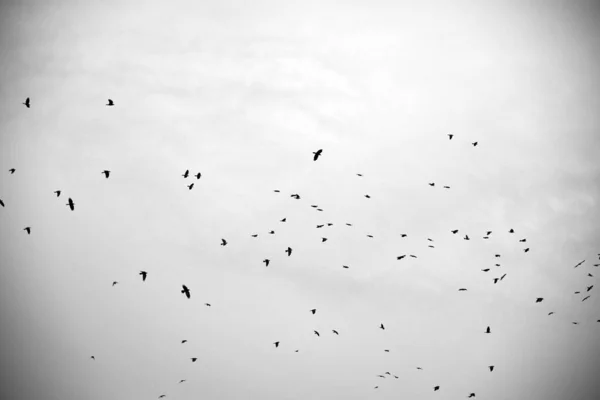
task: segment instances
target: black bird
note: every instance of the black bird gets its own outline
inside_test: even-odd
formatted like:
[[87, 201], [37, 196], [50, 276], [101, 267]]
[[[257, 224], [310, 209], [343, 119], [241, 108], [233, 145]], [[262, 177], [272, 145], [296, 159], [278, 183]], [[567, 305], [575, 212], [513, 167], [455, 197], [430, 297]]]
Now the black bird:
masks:
[[327, 226], [331, 226], [334, 224], [332, 223], [327, 223]]
[[323, 223], [322, 225], [317, 225], [316, 228], [320, 228], [324, 227]]
[[420, 367], [416, 367], [416, 369], [420, 370], [424, 370]]
[[190, 189], [188, 190], [192, 190], [192, 189], [194, 185], [194, 183], [189, 184], [191, 185], [187, 185], [187, 187]]
[[553, 312], [548, 313], [549, 316], [555, 313]]
[[468, 397], [468, 398], [475, 397], [476, 397], [475, 394], [476, 393], [471, 393]]
[[500, 277], [500, 280], [504, 280], [503, 279], [506, 275], [506, 273], [504, 274]]
[[319, 206], [317, 205], [311, 205], [312, 208], [316, 208]]
[[315, 309], [311, 309], [310, 312], [314, 315], [315, 314], [317, 310]]
[[464, 240], [470, 240], [468, 236], [469, 235], [465, 235]]
[[525, 253], [529, 251], [529, 248], [527, 248], [525, 249], [524, 250]]
[[591, 296], [587, 295], [589, 296], [584, 297], [582, 300], [582, 302], [589, 298]]
[[275, 231], [272, 230], [267, 233], [271, 234], [275, 234]]
[[277, 347], [278, 347], [280, 342], [278, 341], [273, 343], [277, 349]]
[[580, 291], [576, 291], [576, 292], [573, 293], [575, 294], [580, 294]]
[[57, 195], [58, 198], [60, 196], [61, 192], [60, 190], [58, 190], [56, 191], [53, 192]]
[[276, 189], [275, 188], [274, 192], [278, 193], [281, 191]]
[[397, 260], [401, 260], [401, 259], [405, 258], [406, 255], [400, 255], [402, 256], [398, 256], [397, 259]]
[[449, 140], [451, 140], [452, 139], [454, 135], [452, 134], [448, 134]]
[[289, 256], [291, 256], [292, 250], [289, 246], [285, 251], [288, 255]]
[[578, 264], [573, 267], [576, 268], [585, 262], [585, 260], [582, 261], [578, 263]]
[[386, 352], [391, 352], [387, 349], [383, 350]]
[[184, 293], [189, 300], [191, 295], [189, 290], [186, 285], [182, 285], [183, 290], [182, 288], [181, 294], [182, 293]]
[[394, 376], [393, 374], [394, 378], [399, 379], [399, 377], [395, 375]]
[[293, 194], [289, 197], [292, 197], [296, 199], [300, 199], [300, 196], [297, 194]]
[[576, 325], [580, 323], [576, 322], [572, 322], [572, 324], [575, 324]]
[[227, 245], [227, 241], [225, 239], [221, 239], [221, 246], [223, 246]]
[[473, 142], [472, 144], [474, 147], [477, 146], [478, 142]]
[[430, 186], [434, 187], [435, 185], [435, 183], [429, 183]]
[[21, 104], [23, 104], [28, 108], [30, 108], [30, 98], [28, 97], [24, 103]]
[[435, 386], [434, 388], [434, 392], [435, 391], [439, 390], [440, 386]]
[[590, 285], [592, 286], [587, 287], [587, 292], [588, 292], [592, 289], [594, 285]]
[[348, 269], [349, 267], [345, 265], [343, 265], [343, 268]]
[[167, 396], [163, 394], [164, 395], [161, 395], [157, 398], [163, 398]]
[[324, 242], [328, 240], [328, 239], [323, 237], [322, 240], [322, 242]]
[[16, 170], [13, 168], [9, 169], [9, 171], [11, 174], [15, 174], [14, 173]]
[[537, 298], [536, 301], [536, 303], [539, 303], [543, 301], [543, 298]]
[[592, 277], [594, 276], [590, 273], [588, 273], [589, 278], [590, 277]]
[[71, 198], [69, 198], [68, 201], [69, 202], [65, 205], [68, 205], [71, 210], [74, 211], [74, 206], [75, 204]]
[[492, 372], [494, 368], [493, 364], [492, 366], [489, 366], [490, 373], [491, 372]]
[[5, 206], [4, 202], [0, 199], [0, 206], [5, 207]]
[[401, 234], [401, 237], [407, 237], [407, 234]]
[[264, 259], [263, 262], [264, 262], [266, 267], [268, 267], [268, 266], [270, 262], [270, 260], [268, 259]]
[[182, 383], [186, 381], [187, 380], [180, 380], [179, 383]]
[[509, 233], [514, 233], [514, 229], [511, 228], [509, 231]]
[[100, 173], [103, 173], [105, 175], [106, 179], [108, 179], [111, 171], [105, 170]]
[[114, 106], [114, 103], [112, 99], [108, 99], [108, 104], [107, 102], [106, 106]]
[[258, 235], [259, 234], [255, 234], [251, 235], [252, 237], [256, 238]]
[[117, 281], [113, 281], [112, 284], [112, 286], [114, 286], [119, 283]]
[[31, 228], [29, 227], [25, 227], [24, 230], [28, 233], [26, 234], [30, 234], [31, 230]]
[[142, 276], [143, 281], [145, 281], [147, 276], [147, 272], [145, 271], [140, 271], [139, 274], [140, 275]]
[[491, 333], [490, 327], [488, 326], [485, 332], [485, 333], [489, 333], [487, 334]]
[[320, 149], [315, 152], [313, 152], [314, 156], [314, 161], [317, 161], [318, 157], [321, 155], [323, 150], [321, 149]]
[[459, 288], [458, 291], [467, 291], [467, 289], [465, 288]]
[[459, 230], [452, 230], [451, 232], [454, 234], [458, 233]]
[[382, 322], [380, 325], [380, 329], [384, 330], [385, 328]]
[[493, 231], [487, 231], [486, 235], [489, 236], [492, 232]]
[[209, 303], [205, 303], [205, 306], [210, 307], [211, 307], [211, 304]]
[[201, 173], [199, 172], [194, 176], [198, 179], [202, 178], [201, 177]]
[[189, 174], [189, 170], [186, 170], [184, 174], [182, 175], [184, 178], [188, 178]]
[[519, 242], [526, 242], [526, 241], [525, 237], [524, 239], [519, 240]]
[[408, 255], [413, 258], [417, 258], [417, 256], [413, 255]]
[[365, 196], [366, 198], [370, 198], [370, 195], [366, 194]]
[[443, 188], [448, 189], [450, 189], [450, 186], [443, 186]]
[[95, 357], [93, 356], [89, 357], [93, 360], [95, 360]]
[[502, 256], [499, 254], [495, 254], [496, 259], [497, 258], [500, 258]]
[[359, 173], [355, 174], [360, 177], [364, 176], [363, 175]]
[[333, 333], [337, 335], [339, 335], [339, 334], [336, 330], [332, 330]]
[[498, 284], [497, 283], [499, 279], [500, 278], [494, 278], [493, 281], [494, 279], [494, 284]]
[[366, 237], [373, 238], [373, 236], [369, 234], [365, 236], [368, 236]]
[[318, 336], [320, 336], [319, 332], [315, 330], [314, 329], [314, 334]]
[[280, 222], [286, 222], [286, 218], [282, 218], [284, 219], [280, 220]]
[[197, 358], [195, 357], [190, 359], [193, 361], [191, 362], [196, 362]]
[[484, 236], [483, 239], [489, 239], [489, 237], [488, 236]]
[[495, 264], [496, 267], [500, 267], [500, 264], [498, 263]]
[[184, 340], [181, 341], [181, 344], [183, 344], [187, 342], [188, 341], [184, 339]]
[[483, 272], [487, 272], [491, 269], [487, 268], [486, 269], [482, 269]]

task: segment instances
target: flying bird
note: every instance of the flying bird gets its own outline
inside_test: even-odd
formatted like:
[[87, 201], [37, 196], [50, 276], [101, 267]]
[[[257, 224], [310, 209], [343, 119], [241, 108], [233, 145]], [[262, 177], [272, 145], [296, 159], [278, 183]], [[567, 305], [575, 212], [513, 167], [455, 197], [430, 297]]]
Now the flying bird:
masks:
[[589, 296], [584, 297], [582, 300], [582, 302], [589, 298], [591, 296], [587, 295]]
[[105, 175], [106, 179], [108, 179], [111, 171], [105, 170], [101, 172], [101, 173]]
[[472, 144], [474, 147], [477, 146], [478, 142], [473, 142]]
[[450, 186], [443, 186], [443, 188], [448, 189], [450, 189]]
[[319, 332], [315, 330], [314, 329], [314, 334], [318, 336], [320, 336]]
[[251, 236], [255, 238], [259, 235], [257, 234], [252, 234]]
[[434, 392], [435, 391], [439, 390], [440, 386], [435, 386], [434, 388]]
[[506, 273], [504, 274], [500, 277], [500, 280], [503, 280], [506, 275]]
[[589, 292], [594, 286], [595, 285], [590, 285], [592, 286], [587, 287], [587, 292]]
[[118, 281], [113, 281], [112, 284], [112, 286], [116, 286], [114, 285], [118, 284]]
[[431, 186], [434, 187], [435, 185], [435, 183], [427, 183]]
[[28, 108], [30, 108], [30, 98], [28, 97], [23, 104]]
[[365, 195], [366, 198], [370, 198], [370, 195], [366, 194]]
[[317, 161], [318, 157], [321, 155], [323, 150], [321, 149], [320, 149], [315, 152], [313, 152], [314, 156], [314, 161]]
[[300, 196], [297, 194], [292, 194], [290, 197], [297, 199], [300, 199]]
[[525, 249], [524, 250], [525, 253], [529, 251], [529, 248], [527, 248]]
[[464, 240], [470, 240], [468, 236], [469, 235], [465, 235]]
[[488, 326], [485, 332], [486, 333], [488, 334], [491, 333], [490, 327]]
[[359, 173], [355, 174], [360, 177], [364, 176], [363, 175]]
[[390, 350], [388, 349], [383, 350], [386, 352], [390, 352]]
[[511, 228], [509, 231], [509, 233], [514, 233], [514, 229]]
[[491, 372], [492, 372], [494, 368], [494, 366], [493, 365], [489, 366], [490, 373]]
[[196, 362], [197, 360], [197, 358], [195, 357], [193, 358], [191, 358], [192, 363], [193, 362]]
[[495, 254], [496, 259], [497, 258], [500, 258], [502, 256], [499, 254]]
[[181, 341], [181, 344], [183, 344], [187, 342], [188, 341], [184, 339], [184, 340]]
[[112, 99], [108, 99], [108, 104], [107, 102], [106, 106], [114, 106], [114, 103]]
[[476, 397], [475, 394], [476, 393], [470, 393], [468, 397], [468, 398], [475, 397]]
[[585, 260], [582, 261], [578, 263], [578, 264], [573, 267], [576, 268], [585, 262]]
[[194, 176], [198, 179], [202, 178], [201, 177], [201, 173], [199, 172]]
[[289, 247], [284, 251], [289, 255], [287, 256], [291, 256], [292, 251], [291, 247]]
[[382, 322], [380, 325], [380, 329], [384, 330], [385, 328]]
[[157, 398], [163, 398], [167, 396], [163, 394], [164, 395], [161, 395]]
[[28, 233], [26, 234], [30, 234], [31, 230], [31, 228], [29, 227], [25, 227], [24, 230]]
[[327, 238], [323, 237], [322, 240], [322, 242], [324, 242], [328, 240]]
[[180, 380], [179, 383], [182, 383], [186, 381], [187, 380]]
[[452, 139], [454, 135], [452, 134], [448, 134], [449, 140], [451, 140]]
[[526, 242], [526, 241], [525, 237], [524, 239], [519, 240], [519, 242]]
[[95, 360], [95, 357], [93, 356], [89, 357], [93, 360]]
[[458, 233], [459, 230], [452, 230], [451, 232], [454, 234]]
[[227, 241], [226, 240], [222, 238], [221, 241], [221, 246], [223, 246], [227, 245]]
[[73, 210], [74, 212], [74, 206], [75, 204], [71, 198], [70, 199], [69, 197], [68, 202], [66, 205], [68, 205], [72, 212]]
[[345, 265], [343, 265], [343, 268], [348, 269], [349, 267]]
[[184, 174], [182, 175], [184, 178], [188, 178], [189, 174], [189, 170], [186, 170]]
[[270, 262], [270, 260], [268, 259], [264, 259], [263, 262], [264, 262], [266, 267], [268, 267], [268, 266]]
[[147, 276], [147, 272], [145, 271], [140, 271], [139, 274], [140, 275], [142, 276], [143, 281], [145, 281]]
[[537, 298], [536, 301], [536, 303], [541, 303], [543, 300], [543, 298]]
[[373, 236], [369, 234], [365, 235], [370, 238], [373, 238]]
[[339, 335], [339, 334], [336, 330], [332, 330], [333, 333], [337, 335]]
[[209, 303], [205, 303], [205, 306], [210, 307], [211, 307], [211, 304]]
[[407, 237], [407, 234], [401, 234], [401, 237]]
[[555, 313], [553, 312], [548, 313], [549, 316]]
[[191, 185], [187, 185], [187, 187], [190, 189], [188, 190], [192, 190], [192, 189], [194, 185], [194, 183], [189, 184]]
[[278, 347], [280, 342], [278, 341], [273, 343], [277, 349], [277, 347]]
[[315, 309], [311, 309], [310, 312], [314, 315], [315, 314], [317, 310]]
[[190, 299], [190, 291], [187, 287], [186, 285], [182, 285], [182, 289], [181, 293], [185, 294], [188, 299]]
[[489, 236], [492, 232], [493, 231], [487, 231], [486, 235]]
[[59, 197], [61, 193], [61, 190], [58, 190], [53, 192], [55, 193], [57, 197]]
[[458, 291], [467, 291], [467, 289], [465, 288], [459, 288]]
[[324, 224], [320, 224], [322, 225], [317, 225], [316, 228], [320, 228], [324, 227]]
[[497, 283], [499, 280], [499, 278], [494, 278], [493, 281], [494, 279], [494, 284], [498, 284]]
[[272, 230], [267, 233], [271, 234], [275, 234], [275, 232], [276, 231]]
[[279, 221], [281, 222], [286, 222], [286, 218], [285, 217], [281, 220]]
[[487, 268], [486, 269], [482, 269], [483, 272], [487, 272], [491, 269]]
[[4, 202], [0, 199], [0, 206], [5, 207], [5, 206]]
[[397, 259], [397, 260], [401, 260], [401, 259], [405, 258], [406, 255], [400, 255], [402, 256], [398, 256]]
[[276, 189], [275, 188], [274, 192], [278, 193], [281, 191]]
[[413, 258], [417, 258], [417, 256], [415, 255], [408, 255]]

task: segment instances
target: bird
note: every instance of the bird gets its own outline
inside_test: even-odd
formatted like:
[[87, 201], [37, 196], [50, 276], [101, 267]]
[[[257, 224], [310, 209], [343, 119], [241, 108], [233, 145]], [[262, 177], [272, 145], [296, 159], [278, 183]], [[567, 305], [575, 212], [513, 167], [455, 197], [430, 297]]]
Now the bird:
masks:
[[205, 306], [210, 307], [211, 307], [211, 304], [209, 303], [205, 303]]
[[158, 397], [159, 398], [163, 398], [167, 396], [163, 394]]
[[93, 356], [89, 357], [93, 360], [95, 360], [95, 356]]
[[370, 195], [366, 194], [365, 195], [366, 198], [370, 198]]
[[277, 347], [278, 347], [280, 342], [278, 341], [273, 343], [277, 349]]
[[406, 255], [400, 255], [402, 256], [397, 256], [397, 260], [401, 260], [401, 259], [405, 258]]
[[407, 237], [407, 234], [401, 234], [401, 237]]
[[464, 240], [470, 240], [468, 236], [469, 235], [465, 235]]
[[494, 368], [494, 366], [493, 365], [489, 366], [490, 373], [491, 372], [492, 372]]
[[184, 340], [181, 341], [181, 344], [183, 344], [187, 342], [188, 341], [184, 339]]
[[315, 152], [313, 152], [314, 156], [314, 158], [313, 156], [314, 161], [318, 161], [317, 160], [322, 153], [323, 151], [324, 150], [320, 149]]
[[420, 367], [416, 367], [417, 370], [424, 370]]
[[327, 223], [327, 226], [331, 226], [334, 224], [332, 223]]
[[511, 228], [509, 231], [509, 233], [514, 233], [514, 229]]
[[519, 240], [519, 242], [526, 242], [526, 241], [525, 237], [524, 239]]
[[452, 134], [448, 134], [449, 140], [451, 140], [452, 139], [454, 135]]
[[450, 189], [450, 186], [443, 186], [443, 188], [448, 189]]
[[386, 352], [390, 352], [390, 350], [388, 349], [383, 350]]
[[582, 302], [589, 298], [591, 296], [587, 295], [589, 296], [584, 297], [582, 300]]
[[189, 170], [186, 170], [182, 176], [185, 178], [188, 178], [189, 174]]
[[369, 234], [365, 235], [370, 238], [373, 238], [373, 236]]
[[270, 262], [270, 260], [268, 259], [264, 259], [263, 262], [264, 262], [266, 267], [268, 267], [268, 266]]
[[473, 142], [472, 144], [474, 147], [477, 146], [478, 142]]
[[300, 195], [296, 194], [292, 194], [290, 197], [297, 199], [300, 199]]
[[360, 177], [364, 176], [363, 175], [359, 173], [355, 174]]
[[185, 294], [188, 299], [190, 299], [190, 291], [187, 287], [186, 285], [182, 285], [182, 289], [181, 293]]
[[497, 258], [500, 258], [502, 256], [499, 254], [495, 254], [496, 259]]
[[380, 329], [384, 330], [385, 328], [382, 322], [380, 325]]
[[317, 205], [311, 205], [312, 208], [316, 208], [319, 206]]
[[194, 183], [189, 184], [191, 185], [187, 185], [187, 187], [190, 189], [188, 190], [192, 190], [192, 189], [194, 185]]
[[415, 255], [408, 255], [413, 258], [417, 258], [417, 256]]
[[61, 193], [61, 190], [58, 190], [53, 192], [55, 193], [57, 197], [59, 197]]
[[440, 387], [441, 386], [435, 386], [434, 389], [434, 391], [438, 391]]
[[553, 312], [548, 313], [549, 316], [555, 313]]
[[198, 179], [202, 178], [201, 177], [201, 173], [199, 172], [194, 176]]
[[506, 273], [504, 274], [500, 277], [500, 280], [504, 280], [503, 279], [506, 275]]
[[383, 375], [377, 375], [377, 377], [384, 378], [386, 377]]
[[26, 98], [25, 102], [21, 103], [23, 104], [28, 108], [30, 108], [30, 98], [28, 98], [30, 97]]
[[536, 303], [539, 303], [543, 301], [543, 298], [537, 298], [536, 301]]
[[322, 238], [322, 242], [324, 242], [328, 240], [327, 238], [323, 237]]
[[489, 237], [488, 236], [484, 236], [483, 239], [489, 239]]
[[142, 276], [142, 280], [145, 281], [147, 276], [147, 272], [145, 271], [140, 271], [139, 274], [140, 275]]
[[334, 330], [332, 330], [333, 333], [337, 335], [339, 335], [338, 331]]
[[320, 224], [322, 225], [317, 225], [316, 228], [320, 228], [324, 227], [324, 224]]
[[180, 380], [179, 383], [182, 383], [186, 381], [187, 380]]
[[587, 287], [587, 292], [589, 292], [594, 286], [595, 285], [590, 285], [592, 286]]
[[429, 183], [428, 182], [429, 186], [434, 187], [435, 185], [435, 183]]
[[74, 211], [74, 206], [75, 204], [71, 198], [69, 198], [68, 201], [69, 202], [65, 205], [68, 205], [71, 210]]
[[273, 191], [276, 193], [280, 193], [280, 190], [276, 189]]
[[108, 104], [107, 102], [106, 106], [114, 106], [114, 103], [112, 99], [108, 99]]
[[459, 288], [458, 291], [467, 291], [467, 289], [465, 288]]
[[459, 230], [453, 230], [450, 232], [454, 234], [458, 233]]
[[310, 312], [314, 315], [315, 314], [317, 310], [315, 309], [311, 309]]
[[197, 358], [195, 357], [191, 358], [192, 363], [193, 362], [196, 362]]
[[399, 377], [395, 375], [394, 376], [393, 374], [394, 378], [399, 379]]
[[476, 393], [470, 393], [468, 397], [468, 398], [475, 397], [476, 397], [475, 394]]
[[341, 266], [346, 269], [350, 268], [349, 267], [345, 265]]
[[30, 234], [31, 230], [31, 228], [29, 227], [25, 227], [24, 230], [28, 233], [26, 234]]
[[594, 276], [590, 273], [588, 273], [589, 278], [590, 277], [592, 277]]
[[112, 284], [112, 286], [116, 286], [114, 285], [118, 284], [118, 281], [113, 281]]
[[105, 170], [101, 172], [101, 173], [105, 175], [106, 179], [108, 179], [111, 171]]
[[489, 236], [492, 232], [493, 231], [487, 231], [486, 235]]
[[255, 238], [259, 235], [257, 234], [252, 234], [251, 236]]
[[291, 256], [292, 251], [291, 247], [289, 247], [284, 251], [289, 255], [287, 256]]
[[488, 334], [491, 333], [490, 327], [488, 326], [485, 332], [486, 333]]
[[5, 207], [5, 205], [3, 201], [2, 200], [1, 198], [0, 201], [0, 206]]
[[498, 284], [497, 283], [499, 279], [500, 278], [494, 278], [493, 281], [494, 279], [494, 284]]
[[436, 248], [432, 245], [427, 246], [429, 247], [432, 248]]
[[572, 322], [572, 324], [576, 325], [580, 323], [577, 322]]
[[320, 336], [319, 332], [315, 330], [313, 331], [315, 335]]
[[281, 220], [279, 221], [281, 222], [286, 222], [286, 218], [285, 217]]
[[433, 242], [433, 240], [429, 238], [427, 238], [427, 241], [429, 241]]
[[13, 173], [17, 170], [15, 168], [11, 168], [10, 170], [9, 168], [9, 171], [11, 174], [15, 174]]
[[389, 372], [385, 372], [385, 374], [390, 375], [392, 374]]
[[221, 246], [226, 246], [228, 242], [224, 239], [222, 237], [221, 242]]
[[267, 233], [271, 234], [275, 234], [275, 232], [276, 231], [272, 230]]
[[487, 272], [491, 269], [487, 268], [486, 269], [482, 269], [483, 272]]
[[578, 264], [573, 267], [576, 268], [585, 262], [585, 260], [582, 261], [578, 263]]
[[525, 253], [529, 251], [529, 248], [527, 248], [525, 249], [524, 250]]

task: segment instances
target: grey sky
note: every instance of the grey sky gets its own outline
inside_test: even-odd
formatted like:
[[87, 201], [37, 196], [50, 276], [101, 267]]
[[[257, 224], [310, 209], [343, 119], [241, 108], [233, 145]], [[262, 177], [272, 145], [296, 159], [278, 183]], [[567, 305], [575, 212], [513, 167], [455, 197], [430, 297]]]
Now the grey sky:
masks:
[[[8, 399], [152, 399], [166, 393], [168, 399], [451, 399], [476, 393], [478, 399], [596, 399], [600, 394], [597, 372], [600, 362], [600, 301], [596, 293], [600, 247], [600, 106], [598, 5], [591, 1], [457, 1], [453, 2], [343, 1], [169, 1], [4, 1], [0, 8], [0, 197], [6, 205], [0, 209], [0, 397]], [[204, 174], [201, 179], [180, 177], [186, 169]], [[182, 283], [192, 289], [190, 301], [180, 293]], [[315, 163], [311, 153], [322, 147], [324, 155]], [[581, 301], [587, 286], [594, 284], [589, 300]], [[74, 213], [65, 204], [70, 196], [76, 204]], [[494, 286], [492, 279], [506, 273], [505, 279]], [[400, 377], [377, 378], [387, 371]], [[143, 284], [138, 271], [149, 271]], [[30, 110], [20, 103], [31, 97]], [[110, 97], [116, 107], [103, 106]]]

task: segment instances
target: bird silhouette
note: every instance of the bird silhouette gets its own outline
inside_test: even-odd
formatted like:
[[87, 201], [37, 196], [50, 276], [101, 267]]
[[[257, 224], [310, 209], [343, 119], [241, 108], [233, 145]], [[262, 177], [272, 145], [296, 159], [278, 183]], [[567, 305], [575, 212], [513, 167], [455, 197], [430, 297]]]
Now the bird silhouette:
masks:
[[490, 327], [488, 326], [485, 332], [486, 333], [488, 334], [491, 333]]
[[491, 372], [492, 372], [494, 368], [494, 366], [493, 365], [489, 366], [490, 373]]
[[493, 281], [494, 279], [494, 284], [498, 284], [497, 283], [499, 280], [499, 278], [494, 278]]
[[587, 287], [587, 292], [589, 292], [594, 286], [595, 285], [590, 285], [592, 286]]
[[289, 255], [287, 256], [291, 256], [292, 251], [291, 247], [289, 247], [284, 251]]
[[101, 173], [105, 175], [106, 179], [108, 179], [111, 171], [105, 170], [101, 172]]
[[397, 260], [401, 260], [401, 259], [405, 258], [406, 255], [400, 255], [402, 256], [398, 256], [397, 259]]
[[582, 302], [589, 298], [591, 296], [587, 295], [589, 296], [584, 297], [582, 300]]
[[284, 219], [280, 220], [280, 222], [286, 222], [286, 218], [282, 218]]
[[474, 147], [477, 146], [478, 142], [473, 142], [472, 144]]
[[451, 140], [452, 139], [454, 135], [452, 134], [448, 134], [449, 140]]
[[549, 316], [555, 313], [553, 312], [548, 313]]
[[424, 370], [420, 367], [416, 367], [417, 370]]
[[187, 287], [186, 285], [182, 285], [182, 288], [181, 293], [185, 294], [188, 299], [190, 299], [191, 296], [190, 291]]
[[316, 228], [320, 228], [324, 227], [324, 224], [320, 224], [322, 225], [317, 225]]
[[30, 98], [28, 98], [30, 97], [26, 98], [25, 102], [21, 103], [23, 104], [28, 108], [30, 108]]
[[429, 183], [428, 182], [429, 186], [434, 187], [435, 185], [435, 183]]
[[11, 168], [10, 170], [9, 168], [9, 172], [12, 174], [14, 174], [16, 170], [15, 168]]
[[2, 200], [1, 198], [0, 201], [0, 206], [5, 207], [5, 205], [3, 201]]
[[435, 386], [434, 389], [434, 391], [438, 391], [440, 387], [441, 386]]
[[196, 362], [198, 360], [196, 359], [198, 358], [195, 357], [191, 358], [192, 363], [193, 362]]
[[95, 356], [93, 356], [89, 357], [93, 360], [95, 360]]
[[312, 208], [316, 208], [319, 206], [317, 205], [311, 205]]
[[407, 234], [401, 234], [401, 237], [407, 237]]
[[167, 396], [163, 394], [164, 395], [161, 395], [157, 398], [164, 398]]
[[145, 271], [140, 271], [139, 274], [140, 275], [142, 276], [142, 280], [145, 281], [147, 276], [147, 272]]
[[61, 193], [61, 190], [58, 190], [53, 192], [55, 193], [57, 197], [59, 197]]
[[31, 228], [29, 227], [25, 227], [24, 230], [28, 233], [26, 234], [30, 234], [31, 232]]
[[75, 204], [71, 198], [69, 198], [68, 201], [69, 202], [65, 205], [68, 205], [71, 210], [74, 211], [74, 206]]
[[188, 190], [192, 190], [192, 189], [194, 185], [194, 183], [189, 184], [191, 185], [187, 185], [187, 187], [190, 189]]
[[364, 176], [363, 175], [359, 173], [355, 174], [360, 177]]
[[181, 341], [181, 344], [183, 344], [187, 342], [188, 341], [184, 339], [184, 340]]
[[275, 189], [274, 192], [276, 193], [280, 193], [280, 190]]
[[526, 241], [525, 237], [524, 239], [519, 240], [519, 242], [526, 242]]
[[224, 239], [221, 239], [221, 246], [226, 246], [228, 242]]
[[270, 260], [268, 259], [264, 259], [263, 262], [264, 262], [266, 267], [268, 267], [268, 266], [270, 262]]
[[289, 197], [292, 197], [299, 200], [300, 198], [301, 197], [297, 194], [293, 194]]
[[185, 178], [188, 178], [189, 174], [189, 170], [186, 170], [182, 176]]
[[257, 234], [252, 234], [251, 236], [255, 238], [259, 235]]
[[589, 278], [590, 277], [592, 277], [594, 276], [590, 273], [588, 273]]
[[333, 333], [337, 335], [339, 335], [338, 331], [334, 330], [332, 330]]
[[476, 393], [470, 393], [468, 397], [468, 398], [475, 397], [476, 397], [475, 394]]
[[460, 231], [458, 230], [452, 230], [451, 232], [454, 234], [458, 233]]
[[536, 301], [536, 303], [541, 303], [543, 300], [543, 298], [537, 298]]
[[324, 150], [320, 149], [315, 152], [313, 152], [314, 156], [314, 158], [313, 156], [314, 161], [318, 161], [317, 160], [322, 153], [322, 151]]
[[315, 335], [320, 336], [319, 332], [315, 330], [313, 331]]
[[333, 226], [333, 223], [327, 223], [327, 226]]
[[370, 238], [373, 238], [373, 236], [369, 234], [365, 235]]
[[487, 272], [491, 269], [487, 268], [486, 269], [482, 269], [483, 272]]
[[280, 342], [278, 341], [273, 343], [277, 349], [277, 347], [278, 347]]
[[504, 274], [500, 277], [500, 280], [503, 280], [506, 275], [506, 273]]
[[488, 236], [491, 235], [492, 231], [487, 231], [486, 235]]
[[310, 312], [314, 315], [315, 314], [317, 310], [315, 309], [311, 309]]
[[202, 175], [201, 174], [199, 171], [196, 175], [193, 175], [198, 179], [200, 179]]
[[186, 381], [186, 380], [180, 380], [179, 383], [187, 382]]
[[572, 324], [576, 325], [580, 323], [577, 322], [572, 322]]
[[514, 233], [514, 229], [511, 228], [509, 231], [509, 233]]
[[524, 250], [525, 253], [529, 252], [529, 248], [527, 248], [525, 249]]
[[350, 268], [349, 267], [345, 265], [341, 266], [346, 269]]
[[576, 265], [573, 267], [576, 268], [578, 267], [585, 262], [585, 260], [584, 260], [580, 262]]
[[464, 240], [470, 240], [468, 236], [469, 235], [465, 235]]
[[500, 258], [502, 256], [499, 254], [495, 254], [496, 259], [497, 258]]
[[113, 281], [112, 284], [112, 286], [116, 286], [114, 285], [118, 284], [118, 281]]
[[114, 106], [114, 103], [112, 99], [108, 99], [108, 104], [107, 102], [106, 106]]
[[384, 330], [385, 328], [382, 322], [380, 325], [380, 329]]
[[487, 239], [486, 240], [490, 238], [488, 236], [484, 236], [483, 239]]
[[370, 195], [366, 194], [365, 195], [366, 198], [370, 198]]
[[467, 291], [467, 289], [465, 288], [459, 288], [458, 291]]
[[448, 189], [450, 189], [450, 186], [443, 186], [443, 188]]
[[211, 307], [211, 304], [209, 303], [205, 303], [205, 306], [210, 307]]
[[383, 350], [386, 352], [390, 352], [390, 350], [388, 349]]
[[416, 257], [418, 256], [414, 255], [410, 254], [412, 255], [408, 255], [413, 258], [418, 258]]
[[327, 238], [323, 237], [322, 238], [322, 242], [324, 242], [328, 240]]
[[275, 232], [276, 231], [272, 230], [267, 233], [271, 234], [275, 234]]

